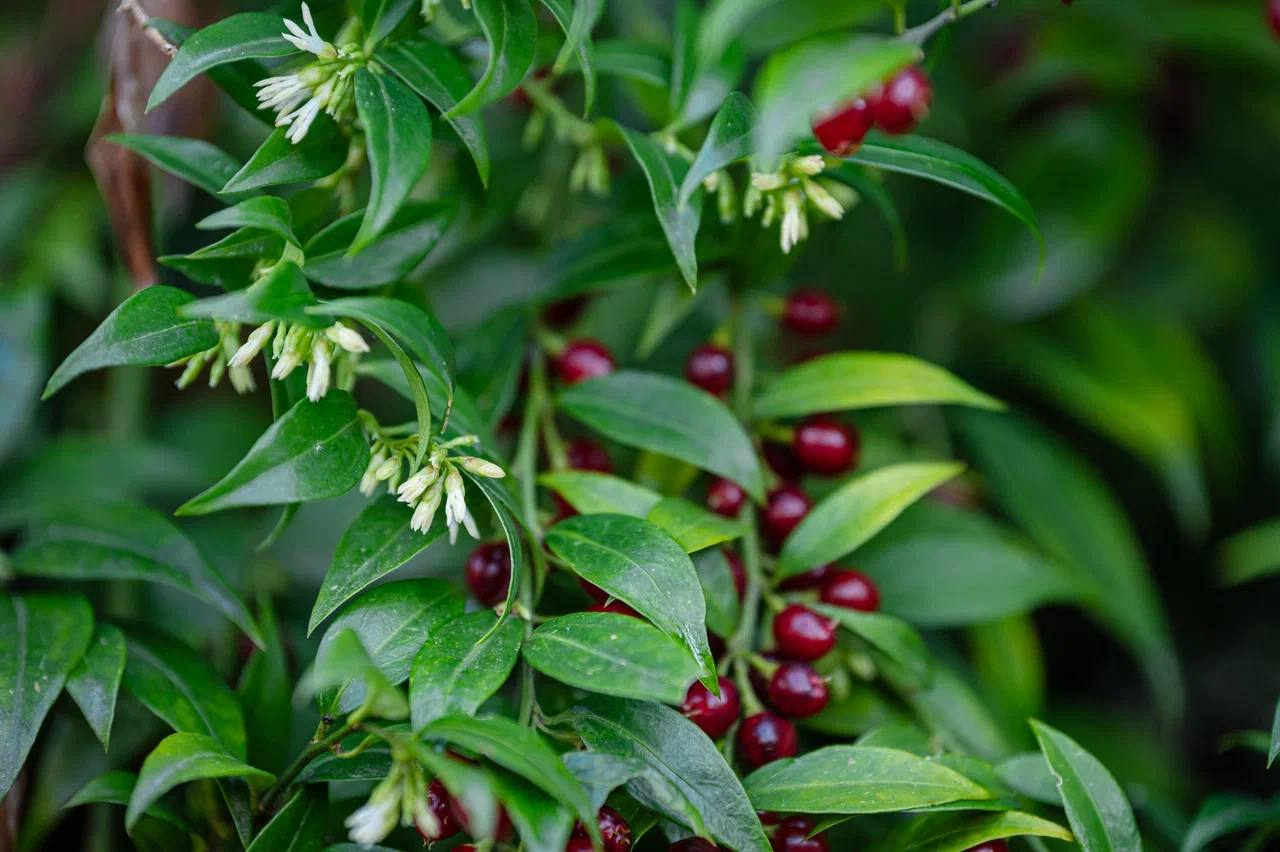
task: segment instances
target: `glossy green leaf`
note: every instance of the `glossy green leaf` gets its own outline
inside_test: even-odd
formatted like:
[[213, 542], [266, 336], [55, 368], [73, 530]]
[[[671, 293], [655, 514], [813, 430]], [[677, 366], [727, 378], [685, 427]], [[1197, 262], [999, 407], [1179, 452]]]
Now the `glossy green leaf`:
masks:
[[697, 679], [698, 668], [685, 649], [659, 630], [634, 617], [609, 613], [590, 613], [584, 612], [553, 618], [539, 627], [524, 645], [523, 656], [533, 668], [559, 681], [591, 692], [677, 704], [682, 702], [690, 684]]
[[724, 550], [720, 548], [711, 548], [698, 553], [693, 559], [703, 591], [707, 611], [706, 622], [709, 630], [721, 636], [730, 636], [738, 624], [741, 606], [736, 582]]
[[214, 569], [184, 533], [165, 517], [139, 504], [102, 500], [69, 503], [43, 513], [39, 521], [32, 526], [22, 548], [14, 556], [14, 570], [23, 575], [70, 580], [136, 580], [159, 583], [177, 588], [207, 603], [242, 629], [256, 643], [262, 643], [261, 635], [249, 611], [226, 580]]
[[[449, 584], [441, 580], [422, 579], [392, 582], [376, 587], [357, 598], [331, 623], [320, 643], [317, 657], [345, 630], [354, 631], [373, 662], [391, 684], [399, 684], [408, 679], [413, 659], [422, 645], [433, 632], [462, 613], [463, 603], [459, 593]], [[323, 694], [320, 704], [324, 712], [348, 712], [358, 707], [363, 698], [363, 689], [358, 683]]]
[[197, 282], [221, 287], [227, 290], [243, 289], [250, 284], [261, 260], [265, 258], [279, 258], [284, 250], [285, 242], [277, 236], [256, 229], [242, 228], [216, 242], [185, 255], [163, 255], [157, 258], [158, 262], [183, 274]]
[[611, 439], [623, 444], [669, 456], [738, 482], [754, 499], [763, 500], [764, 485], [762, 472], [750, 440], [735, 417], [720, 401], [680, 380], [657, 374], [623, 371], [575, 385], [560, 395], [559, 406], [562, 411]]
[[212, 214], [196, 223], [197, 228], [207, 230], [251, 228], [272, 233], [294, 244], [299, 243], [292, 229], [292, 214], [287, 201], [273, 196], [258, 196]]
[[146, 109], [152, 110], [197, 76], [217, 66], [246, 59], [279, 57], [298, 52], [296, 48], [281, 36], [285, 31], [283, 19], [278, 15], [261, 12], [251, 12], [232, 15], [198, 31], [185, 40], [156, 83], [149, 98]]
[[[277, 117], [272, 110], [261, 105], [257, 98], [257, 89], [254, 84], [270, 75], [265, 65], [255, 59], [243, 59], [209, 68], [206, 72], [210, 80], [235, 103], [264, 124], [271, 125]], [[147, 21], [146, 28], [159, 32], [173, 44], [181, 46], [199, 30], [169, 20], [153, 17]]]
[[835, 561], [851, 552], [871, 538], [909, 506], [937, 486], [959, 474], [965, 468], [962, 464], [946, 462], [911, 462], [886, 466], [852, 478], [817, 504], [785, 541], [776, 575], [781, 578], [796, 575], [817, 566]]
[[761, 419], [802, 416], [813, 413], [899, 405], [926, 404], [955, 404], [998, 410], [1004, 408], [1000, 402], [976, 390], [944, 369], [908, 355], [873, 352], [841, 352], [818, 357], [791, 368], [766, 383], [753, 405], [753, 414]]
[[791, 760], [772, 763], [757, 770], [745, 779], [744, 786], [754, 807], [760, 810], [807, 813], [854, 814], [902, 811], [961, 800], [990, 798], [991, 793], [957, 772], [941, 764], [904, 751], [870, 746], [826, 746]]
[[325, 302], [309, 310], [311, 314], [345, 317], [377, 324], [394, 336], [416, 360], [432, 372], [448, 387], [452, 388], [455, 374], [455, 360], [453, 344], [447, 333], [436, 318], [422, 309], [403, 300], [387, 297], [349, 297]]
[[125, 666], [126, 650], [124, 636], [117, 627], [100, 623], [95, 626], [93, 636], [83, 656], [68, 676], [65, 685], [68, 693], [79, 707], [90, 727], [103, 745], [104, 749], [108, 749], [118, 693]]
[[447, 47], [429, 39], [419, 37], [396, 43], [379, 52], [378, 61], [389, 69], [420, 96], [442, 113], [471, 155], [483, 185], [488, 186], [490, 171], [490, 158], [486, 131], [483, 123], [475, 116], [448, 114], [467, 94], [472, 84], [464, 67]]
[[409, 275], [436, 245], [453, 219], [456, 207], [449, 202], [424, 202], [408, 201], [396, 214], [381, 234], [359, 256], [351, 256], [348, 250], [359, 228], [364, 214], [359, 211], [339, 219], [321, 231], [306, 244], [303, 272], [310, 279], [337, 289], [352, 290], [371, 289], [394, 283]]
[[197, 780], [215, 778], [242, 778], [255, 782], [269, 782], [274, 778], [271, 774], [249, 766], [224, 750], [219, 742], [208, 736], [196, 733], [182, 732], [169, 735], [156, 746], [143, 762], [126, 811], [126, 825], [131, 828], [146, 810], [163, 795], [178, 785]]
[[1031, 720], [1030, 724], [1054, 776], [1076, 840], [1085, 852], [1118, 852], [1142, 849], [1142, 843], [1129, 803], [1119, 785], [1104, 766], [1070, 737], [1039, 721]]
[[1280, 801], [1264, 801], [1235, 793], [1216, 793], [1205, 800], [1190, 822], [1183, 837], [1180, 852], [1199, 852], [1220, 839], [1237, 832], [1266, 825], [1274, 825], [1280, 821]]
[[565, 33], [565, 38], [553, 66], [556, 73], [562, 73], [569, 66], [571, 58], [577, 58], [577, 66], [583, 77], [584, 95], [583, 115], [590, 115], [594, 105], [596, 88], [596, 73], [594, 67], [590, 30], [603, 11], [605, 0], [543, 0], [543, 4], [548, 7]]
[[332, 323], [306, 312], [306, 308], [316, 305], [317, 301], [300, 269], [292, 261], [281, 261], [248, 288], [199, 300], [183, 306], [179, 311], [182, 316], [209, 319], [214, 319], [255, 325], [274, 320], [317, 328], [321, 328]]
[[327, 804], [326, 793], [318, 787], [301, 787], [261, 830], [247, 848], [245, 852], [319, 852], [324, 846]]
[[283, 770], [293, 757], [291, 733], [293, 729], [292, 678], [285, 644], [273, 609], [265, 594], [259, 594], [258, 619], [264, 641], [264, 646], [253, 650], [240, 672], [235, 691], [244, 716], [250, 721], [247, 725], [247, 756], [251, 764], [273, 772]]
[[369, 461], [369, 448], [356, 413], [356, 405], [350, 393], [332, 389], [318, 403], [302, 400], [268, 428], [246, 455], [223, 479], [179, 508], [177, 515], [197, 515], [243, 506], [270, 505], [323, 499], [343, 494], [358, 482]]
[[154, 165], [215, 196], [222, 197], [224, 185], [240, 170], [240, 163], [228, 153], [204, 140], [177, 136], [137, 134], [110, 134], [105, 138], [142, 156]]
[[740, 523], [709, 511], [686, 500], [676, 497], [667, 497], [656, 504], [647, 514], [647, 519], [663, 529], [676, 540], [686, 552], [692, 553], [735, 539], [743, 534], [743, 528]]
[[[63, 805], [68, 808], [100, 803], [113, 804], [124, 806], [128, 804], [137, 780], [137, 773], [120, 770], [111, 770], [88, 782]], [[177, 810], [164, 800], [156, 800], [144, 811], [145, 815], [161, 820], [189, 833], [196, 833], [197, 829]]]
[[895, 663], [899, 665], [918, 683], [927, 683], [932, 673], [932, 660], [923, 639], [916, 630], [906, 623], [894, 617], [880, 613], [864, 612], [843, 607], [817, 603], [812, 607], [833, 619], [841, 626], [858, 636]]
[[706, 138], [684, 177], [680, 186], [678, 204], [686, 205], [706, 178], [729, 165], [751, 154], [756, 116], [754, 106], [746, 96], [738, 92], [732, 92], [725, 100], [712, 122]]
[[359, 636], [350, 627], [327, 632], [316, 656], [315, 664], [300, 679], [297, 691], [301, 698], [320, 694], [320, 703], [325, 709], [325, 715], [335, 715], [330, 699], [342, 691], [349, 695], [359, 695], [360, 700], [356, 705], [366, 714], [392, 721], [404, 720], [409, 714], [409, 705], [401, 690], [393, 684], [374, 662]]
[[356, 106], [365, 135], [365, 145], [371, 173], [371, 184], [369, 200], [359, 230], [348, 252], [353, 255], [368, 247], [386, 228], [427, 169], [432, 139], [430, 118], [420, 98], [395, 77], [360, 69], [355, 76]]
[[245, 727], [238, 701], [221, 676], [211, 665], [184, 644], [170, 636], [154, 632], [131, 631], [127, 636], [128, 651], [123, 683], [126, 690], [175, 731], [205, 734], [217, 740], [224, 751], [238, 758], [244, 758], [246, 751]]
[[176, 288], [156, 285], [140, 290], [113, 310], [95, 331], [66, 358], [49, 379], [42, 398], [47, 399], [82, 373], [106, 367], [125, 365], [161, 366], [215, 346], [219, 340], [212, 323], [204, 320], [184, 318], [179, 315], [179, 308], [193, 301], [192, 295]]
[[[366, 53], [371, 53], [373, 49], [389, 35], [409, 16], [415, 12], [415, 0], [362, 0], [360, 7], [361, 28], [365, 36], [364, 49]], [[383, 54], [379, 53], [380, 61]]]
[[573, 816], [553, 798], [516, 775], [499, 769], [487, 768], [482, 770], [495, 794], [504, 807], [519, 836], [521, 848], [533, 852], [564, 852], [575, 823]]
[[741, 852], [769, 852], [770, 846], [751, 803], [737, 777], [713, 743], [699, 728], [676, 711], [661, 704], [594, 695], [571, 710], [574, 728], [587, 746], [593, 750], [641, 761], [683, 796], [704, 821], [706, 832], [719, 843]]
[[715, 683], [715, 665], [708, 643], [705, 628], [705, 604], [697, 574], [687, 554], [670, 536], [652, 523], [625, 515], [597, 514], [567, 518], [548, 530], [545, 538], [548, 547], [581, 577], [632, 607], [669, 635], [685, 644], [699, 665], [701, 679], [710, 686]]
[[0, 595], [0, 795], [7, 794], [23, 765], [48, 711], [89, 646], [93, 631], [93, 613], [84, 598], [67, 595], [33, 594], [21, 596]]
[[904, 852], [965, 852], [986, 842], [1021, 836], [1045, 837], [1070, 842], [1073, 838], [1071, 832], [1058, 824], [1029, 813], [1017, 811], [1006, 811], [992, 814], [940, 814], [918, 821], [902, 847]]
[[465, 115], [485, 105], [508, 95], [518, 87], [533, 64], [537, 35], [537, 22], [529, 0], [473, 0], [475, 16], [489, 46], [489, 54], [485, 70], [476, 85], [456, 104], [446, 112], [446, 118]]
[[591, 471], [569, 470], [558, 470], [541, 473], [538, 479], [540, 484], [556, 492], [577, 511], [584, 514], [613, 513], [645, 517], [662, 499], [661, 494], [617, 476]]
[[696, 198], [690, 203], [679, 203], [679, 188], [688, 168], [683, 161], [667, 153], [648, 135], [617, 125], [633, 155], [644, 173], [649, 186], [656, 214], [684, 280], [692, 291], [698, 288], [697, 261], [695, 243], [701, 217], [701, 198]]
[[1050, 771], [1043, 754], [1038, 751], [1028, 751], [1013, 755], [1000, 762], [995, 768], [998, 777], [1003, 784], [1020, 794], [1035, 801], [1057, 806], [1061, 804], [1061, 798], [1058, 792], [1056, 779]]
[[411, 721], [415, 731], [439, 718], [455, 714], [474, 715], [483, 703], [500, 689], [507, 680], [517, 661], [524, 634], [524, 624], [517, 619], [508, 619], [497, 627], [497, 615], [487, 610], [461, 616], [443, 624], [428, 637], [414, 658], [410, 676]]
[[509, 617], [527, 569], [517, 516], [510, 506], [510, 497], [503, 490], [503, 486], [493, 479], [474, 475], [464, 470], [464, 476], [469, 480], [484, 494], [490, 505], [508, 546], [511, 557], [511, 573], [506, 596], [502, 606], [498, 624], [502, 624]]
[[312, 181], [329, 176], [345, 163], [347, 155], [347, 144], [345, 138], [333, 120], [322, 112], [313, 122], [306, 136], [297, 145], [286, 138], [287, 128], [278, 127], [272, 132], [242, 168], [232, 176], [222, 188], [223, 193], [247, 192], [274, 186]]

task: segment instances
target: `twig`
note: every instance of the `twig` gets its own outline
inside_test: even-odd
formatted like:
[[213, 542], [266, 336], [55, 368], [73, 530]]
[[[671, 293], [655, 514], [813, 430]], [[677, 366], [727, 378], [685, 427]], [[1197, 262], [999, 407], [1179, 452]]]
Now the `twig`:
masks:
[[118, 10], [119, 14], [130, 16], [136, 26], [140, 28], [145, 36], [167, 55], [172, 56], [178, 52], [178, 46], [169, 41], [164, 35], [150, 25], [151, 17], [140, 4], [139, 0], [121, 0]]
[[970, 0], [957, 6], [952, 6], [941, 12], [933, 18], [904, 32], [897, 38], [901, 41], [917, 45], [921, 45], [939, 31], [962, 18], [979, 11], [997, 6], [1000, 0]]

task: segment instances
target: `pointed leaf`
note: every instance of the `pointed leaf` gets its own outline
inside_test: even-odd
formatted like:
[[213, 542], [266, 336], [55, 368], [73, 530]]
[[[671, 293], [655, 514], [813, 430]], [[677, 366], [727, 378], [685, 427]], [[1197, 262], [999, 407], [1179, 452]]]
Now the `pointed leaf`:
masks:
[[[364, 51], [371, 54], [374, 48], [389, 35], [410, 15], [415, 11], [415, 0], [364, 0], [361, 4], [361, 28], [365, 36]], [[383, 57], [380, 51], [379, 60]]]
[[152, 91], [146, 107], [147, 111], [154, 109], [195, 77], [217, 66], [246, 59], [280, 57], [299, 52], [296, 48], [281, 36], [285, 31], [283, 19], [277, 15], [261, 12], [251, 12], [232, 15], [198, 31], [185, 40], [160, 77]]
[[538, 479], [538, 483], [556, 492], [577, 511], [584, 514], [613, 513], [644, 517], [662, 500], [662, 496], [656, 492], [625, 479], [609, 474], [590, 471], [569, 470], [543, 472]]
[[410, 201], [401, 208], [380, 236], [357, 256], [350, 256], [349, 247], [364, 216], [363, 210], [341, 218], [318, 233], [306, 244], [303, 271], [311, 280], [339, 289], [350, 290], [371, 289], [398, 282], [411, 273], [435, 246], [453, 219], [456, 207], [450, 202], [422, 202]]
[[370, 197], [358, 232], [348, 254], [359, 253], [384, 231], [427, 169], [432, 139], [430, 118], [420, 98], [394, 77], [362, 69], [356, 72], [356, 106], [365, 135], [365, 144], [371, 172]]
[[239, 193], [274, 186], [312, 181], [329, 176], [345, 163], [347, 155], [346, 139], [333, 120], [325, 113], [321, 113], [313, 122], [306, 136], [296, 144], [286, 138], [287, 128], [278, 127], [273, 131], [243, 167], [230, 178], [222, 188], [222, 193]]
[[901, 666], [919, 684], [928, 683], [932, 673], [932, 660], [923, 639], [915, 629], [899, 619], [880, 613], [863, 612], [843, 607], [813, 603], [813, 608], [833, 619], [840, 625], [861, 638], [892, 661]]
[[292, 229], [292, 214], [287, 201], [273, 196], [258, 196], [212, 214], [196, 223], [196, 227], [203, 230], [234, 229], [245, 227], [265, 231], [277, 235], [294, 244], [299, 243]]
[[701, 198], [697, 198], [691, 203], [680, 203], [678, 196], [680, 183], [685, 177], [687, 167], [682, 160], [668, 154], [648, 135], [617, 125], [648, 182], [656, 214], [685, 282], [692, 291], [698, 288], [697, 262], [695, 244], [701, 216]]
[[247, 848], [245, 852], [320, 852], [324, 847], [327, 804], [326, 792], [318, 787], [301, 787], [292, 797], [272, 818], [262, 829]]
[[596, 88], [596, 75], [592, 58], [593, 52], [590, 35], [591, 29], [603, 10], [604, 0], [543, 0], [543, 4], [548, 7], [565, 33], [565, 38], [553, 67], [556, 73], [561, 73], [569, 67], [570, 60], [576, 57], [578, 68], [583, 76], [584, 94], [583, 116], [590, 115], [594, 105]]
[[301, 271], [292, 261], [281, 261], [272, 267], [268, 273], [247, 288], [199, 300], [184, 306], [179, 310], [183, 316], [213, 319], [256, 325], [273, 320], [319, 328], [331, 325], [330, 321], [311, 314], [305, 310], [318, 303]]
[[433, 373], [449, 388], [453, 388], [455, 369], [454, 347], [452, 341], [438, 320], [426, 311], [405, 301], [388, 297], [349, 297], [324, 302], [308, 310], [313, 315], [343, 317], [375, 323], [393, 335], [415, 359]]
[[1019, 836], [1036, 836], [1071, 842], [1074, 836], [1064, 827], [1035, 815], [1017, 810], [990, 814], [942, 814], [919, 821], [902, 848], [904, 852], [965, 852], [987, 842]]
[[124, 636], [115, 626], [99, 623], [95, 628], [92, 640], [84, 655], [68, 677], [65, 688], [79, 707], [89, 725], [104, 747], [108, 749], [118, 693], [125, 665], [126, 651]]
[[1051, 727], [1032, 719], [1030, 724], [1054, 776], [1076, 840], [1085, 852], [1137, 852], [1142, 849], [1142, 843], [1130, 805], [1119, 785], [1103, 765], [1071, 738]]
[[[301, 698], [321, 694], [320, 703], [329, 707], [329, 696], [336, 695], [341, 690], [351, 695], [359, 695], [358, 706], [373, 716], [393, 721], [403, 720], [409, 716], [409, 705], [401, 690], [387, 678], [374, 662], [356, 632], [349, 628], [328, 632], [317, 652], [315, 664], [301, 678], [296, 691]], [[335, 715], [330, 708], [324, 715]]]
[[271, 774], [247, 765], [226, 752], [216, 740], [205, 735], [185, 732], [168, 735], [144, 760], [126, 810], [126, 826], [131, 828], [148, 808], [168, 791], [181, 784], [197, 780], [213, 778], [243, 778], [256, 782], [269, 782], [274, 778]]
[[537, 35], [537, 22], [529, 0], [473, 0], [473, 11], [489, 46], [489, 54], [486, 67], [480, 79], [467, 95], [446, 113], [446, 118], [468, 114], [482, 106], [506, 96], [517, 88], [533, 65]]
[[410, 674], [411, 725], [416, 730], [439, 718], [453, 714], [474, 715], [483, 703], [502, 687], [516, 664], [524, 634], [524, 624], [517, 619], [509, 619], [497, 626], [497, 616], [490, 610], [464, 615], [447, 622], [429, 636], [415, 656]]
[[142, 156], [154, 165], [217, 197], [223, 197], [223, 188], [240, 168], [240, 163], [228, 153], [204, 140], [165, 135], [129, 134], [111, 134], [105, 138]]
[[[119, 770], [109, 771], [87, 783], [68, 800], [64, 806], [68, 808], [101, 803], [113, 804], [127, 806], [137, 779], [136, 773]], [[163, 801], [156, 801], [144, 811], [145, 815], [164, 821], [186, 832], [194, 834], [199, 831], [184, 816], [171, 806]]]
[[750, 155], [754, 141], [753, 134], [756, 118], [754, 106], [746, 96], [738, 92], [732, 92], [725, 100], [712, 122], [708, 134], [680, 186], [679, 205], [685, 205], [707, 177], [736, 161]]

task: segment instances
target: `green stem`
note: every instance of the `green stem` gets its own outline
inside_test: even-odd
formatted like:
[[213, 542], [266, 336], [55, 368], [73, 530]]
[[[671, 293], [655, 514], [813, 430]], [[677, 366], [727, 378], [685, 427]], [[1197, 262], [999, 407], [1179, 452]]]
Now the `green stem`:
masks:
[[296, 777], [318, 756], [329, 751], [356, 728], [356, 723], [349, 721], [330, 734], [319, 739], [314, 739], [282, 773], [277, 779], [263, 794], [258, 809], [263, 813], [268, 813], [274, 803], [287, 789]]
[[[519, 480], [523, 520], [529, 536], [530, 552], [534, 570], [532, 579], [526, 573], [521, 580], [518, 599], [525, 613], [532, 617], [544, 583], [547, 569], [542, 543], [542, 531], [537, 512], [537, 442], [543, 409], [546, 404], [545, 375], [545, 354], [536, 347], [531, 356], [529, 393], [526, 400], [513, 468]], [[525, 725], [530, 723], [536, 703], [533, 671], [527, 662], [522, 661], [520, 667], [520, 695], [519, 722]], [[532, 622], [525, 620], [525, 639], [532, 633]]]
[[921, 45], [943, 28], [963, 18], [980, 11], [996, 6], [999, 0], [966, 0], [968, 1], [951, 6], [926, 22], [906, 30], [898, 36], [899, 40], [913, 44]]

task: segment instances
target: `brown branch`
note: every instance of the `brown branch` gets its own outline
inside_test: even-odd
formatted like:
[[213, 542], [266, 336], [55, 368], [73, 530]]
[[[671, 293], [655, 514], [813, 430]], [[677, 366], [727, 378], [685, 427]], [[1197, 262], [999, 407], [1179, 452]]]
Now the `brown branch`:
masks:
[[135, 25], [139, 27], [148, 39], [167, 55], [172, 56], [178, 52], [178, 46], [169, 41], [164, 35], [150, 25], [151, 17], [141, 5], [139, 0], [121, 0], [118, 10], [118, 14], [127, 15], [132, 19]]

